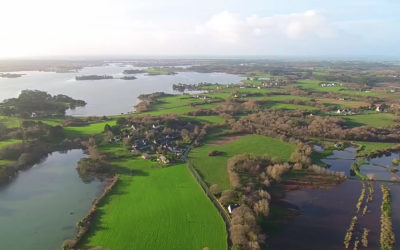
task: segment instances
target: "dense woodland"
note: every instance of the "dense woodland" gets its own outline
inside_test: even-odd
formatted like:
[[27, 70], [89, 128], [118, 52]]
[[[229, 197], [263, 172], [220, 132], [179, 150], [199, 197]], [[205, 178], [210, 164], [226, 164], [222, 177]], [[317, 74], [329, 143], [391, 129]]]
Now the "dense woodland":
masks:
[[0, 104], [0, 115], [11, 116], [17, 116], [25, 118], [32, 117], [36, 117], [59, 116], [63, 116], [66, 110], [70, 108], [73, 109], [77, 107], [86, 105], [85, 101], [81, 100], [76, 100], [68, 96], [64, 95], [57, 95], [53, 96], [43, 91], [33, 90], [23, 90], [17, 98], [13, 98], [5, 100]]

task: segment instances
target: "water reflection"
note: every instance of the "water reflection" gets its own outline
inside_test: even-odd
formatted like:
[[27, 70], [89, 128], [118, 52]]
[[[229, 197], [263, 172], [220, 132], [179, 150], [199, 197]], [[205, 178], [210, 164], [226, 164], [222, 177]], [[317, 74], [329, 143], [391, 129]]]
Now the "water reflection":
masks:
[[148, 94], [160, 91], [168, 93], [178, 93], [173, 91], [172, 85], [177, 83], [192, 84], [203, 82], [228, 84], [233, 83], [237, 83], [244, 79], [242, 76], [223, 73], [209, 73], [181, 72], [175, 75], [163, 75], [149, 76], [146, 74], [137, 74], [135, 80], [127, 80], [115, 79], [91, 81], [76, 81], [74, 76], [81, 75], [111, 75], [115, 78], [119, 78], [123, 76], [122, 72], [126, 69], [132, 69], [133, 67], [126, 65], [111, 64], [107, 65], [94, 67], [86, 67], [78, 72], [68, 73], [40, 72], [21, 72], [27, 74], [19, 78], [0, 78], [0, 101], [8, 98], [17, 97], [21, 90], [28, 89], [36, 89], [46, 91], [52, 94], [65, 94], [77, 99], [85, 100], [88, 104], [84, 107], [79, 107], [73, 110], [68, 111], [68, 115], [116, 115], [122, 113], [132, 112], [134, 105], [138, 103], [137, 97], [142, 94]]
[[1, 249], [13, 250], [30, 249], [51, 250], [59, 248], [64, 239], [72, 236], [75, 230], [75, 223], [81, 219], [88, 211], [92, 201], [99, 193], [103, 184], [101, 181], [95, 179], [88, 183], [83, 183], [76, 169], [76, 165], [79, 159], [86, 156], [82, 150], [72, 150], [65, 153], [57, 152], [51, 154], [42, 162], [25, 171], [20, 172], [13, 181], [3, 187], [0, 191], [0, 233]]

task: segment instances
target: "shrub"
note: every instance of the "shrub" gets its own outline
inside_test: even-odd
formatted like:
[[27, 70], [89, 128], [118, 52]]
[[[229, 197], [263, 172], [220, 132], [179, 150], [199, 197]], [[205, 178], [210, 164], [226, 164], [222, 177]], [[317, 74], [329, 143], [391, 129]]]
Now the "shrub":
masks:
[[218, 184], [214, 184], [209, 187], [211, 188], [209, 188], [211, 193], [215, 195], [219, 195], [221, 192], [221, 190]]
[[224, 190], [223, 192], [222, 190], [221, 196], [219, 200], [222, 204], [226, 206], [233, 202], [234, 198], [235, 200], [235, 196], [236, 196], [234, 191], [232, 190]]
[[216, 150], [212, 150], [208, 152], [208, 156], [216, 156], [221, 155], [225, 152], [218, 151]]

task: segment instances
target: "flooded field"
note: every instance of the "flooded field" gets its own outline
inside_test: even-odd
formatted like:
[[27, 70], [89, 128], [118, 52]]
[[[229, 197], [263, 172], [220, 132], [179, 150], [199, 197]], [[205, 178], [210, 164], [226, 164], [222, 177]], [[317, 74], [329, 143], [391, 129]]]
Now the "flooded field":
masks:
[[[361, 240], [364, 228], [370, 230], [368, 237], [368, 247], [359, 246], [358, 249], [380, 249], [379, 241], [380, 235], [380, 222], [382, 198], [381, 184], [388, 185], [392, 196], [392, 217], [393, 229], [396, 236], [400, 238], [400, 183], [386, 182], [393, 179], [394, 174], [387, 169], [395, 167], [392, 163], [393, 159], [399, 156], [396, 152], [387, 155], [364, 160], [360, 167], [360, 171], [366, 175], [374, 175], [378, 179], [387, 181], [362, 181], [357, 177], [351, 174], [351, 166], [356, 160], [356, 148], [347, 148], [343, 151], [335, 150], [332, 155], [322, 161], [330, 165], [331, 170], [345, 172], [347, 176], [351, 178], [331, 189], [319, 189], [309, 190], [305, 189], [288, 192], [283, 200], [299, 208], [300, 215], [295, 218], [278, 234], [270, 240], [271, 249], [302, 249], [306, 250], [335, 249], [344, 249], [344, 239], [352, 218], [357, 216], [354, 232], [349, 249], [353, 249], [355, 240]], [[359, 210], [356, 205], [359, 199], [364, 184], [365, 188], [365, 197], [371, 195], [370, 202], [364, 197]], [[374, 190], [370, 195], [370, 189]]]
[[376, 180], [391, 181], [400, 181], [400, 178], [397, 171], [398, 166], [393, 163], [393, 159], [399, 159], [399, 153], [389, 153], [385, 155], [362, 159], [356, 159], [356, 152], [357, 148], [353, 147], [349, 147], [343, 150], [334, 150], [333, 154], [322, 160], [325, 163], [329, 165], [331, 170], [343, 172], [349, 177], [353, 177], [357, 178], [355, 174], [351, 170], [351, 165], [354, 163], [360, 162], [360, 173], [365, 176]]

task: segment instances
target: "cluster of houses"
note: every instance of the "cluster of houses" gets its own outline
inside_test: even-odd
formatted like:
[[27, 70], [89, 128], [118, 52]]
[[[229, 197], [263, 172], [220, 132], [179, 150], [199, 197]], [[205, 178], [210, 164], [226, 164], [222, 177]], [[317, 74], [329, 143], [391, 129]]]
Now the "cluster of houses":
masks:
[[287, 85], [289, 83], [285, 80], [281, 79], [269, 79], [267, 80], [262, 80], [262, 83], [260, 84], [240, 84], [239, 88], [258, 88], [256, 89], [270, 88]]
[[357, 114], [349, 109], [338, 109], [336, 113], [340, 115], [352, 115]]
[[[158, 162], [165, 164], [169, 164], [170, 160], [167, 156], [162, 154], [175, 155], [171, 158], [177, 157], [181, 157], [185, 150], [185, 149], [176, 146], [175, 142], [181, 139], [181, 136], [179, 132], [162, 133], [163, 126], [155, 123], [154, 124], [143, 126], [139, 124], [131, 124], [125, 128], [121, 132], [121, 136], [114, 136], [110, 139], [109, 143], [116, 143], [120, 142], [124, 138], [132, 138], [130, 141], [131, 145], [129, 150], [133, 153], [140, 153], [143, 159], [150, 159], [154, 158], [148, 153], [157, 153], [158, 157], [157, 158]], [[146, 136], [151, 130], [154, 134], [151, 139], [146, 138]], [[138, 133], [134, 131], [144, 131], [142, 136], [142, 132]]]
[[209, 97], [205, 95], [194, 95], [193, 98], [200, 100], [202, 100], [206, 102], [210, 102], [212, 98]]
[[177, 139], [179, 139], [179, 136], [175, 134], [168, 134], [163, 138], [159, 139], [155, 139], [151, 141], [150, 141], [145, 138], [135, 140], [132, 146], [131, 147], [132, 152], [142, 151], [159, 147], [167, 149], [170, 152], [178, 155], [182, 153], [182, 150], [177, 148], [172, 145], [172, 142]]
[[[172, 134], [162, 135], [158, 139], [150, 140], [143, 138], [135, 140], [131, 146], [131, 152], [136, 153], [150, 150], [153, 151], [157, 151], [158, 148], [162, 148], [164, 152], [167, 151], [177, 156], [181, 156], [185, 150], [175, 147], [173, 142], [180, 139], [180, 135], [176, 133], [170, 133]], [[161, 153], [163, 152], [157, 152], [159, 153], [157, 161], [164, 164], [169, 164], [170, 160], [166, 156]], [[147, 153], [142, 153], [142, 159], [150, 159], [153, 157]], [[161, 126], [153, 124], [152, 128], [156, 130]], [[131, 127], [135, 130], [136, 128]]]
[[334, 87], [341, 86], [341, 84], [333, 82], [321, 82], [319, 85], [322, 87]]
[[262, 86], [265, 87], [275, 87], [285, 85], [288, 83], [286, 80], [278, 79], [271, 79], [263, 81]]

